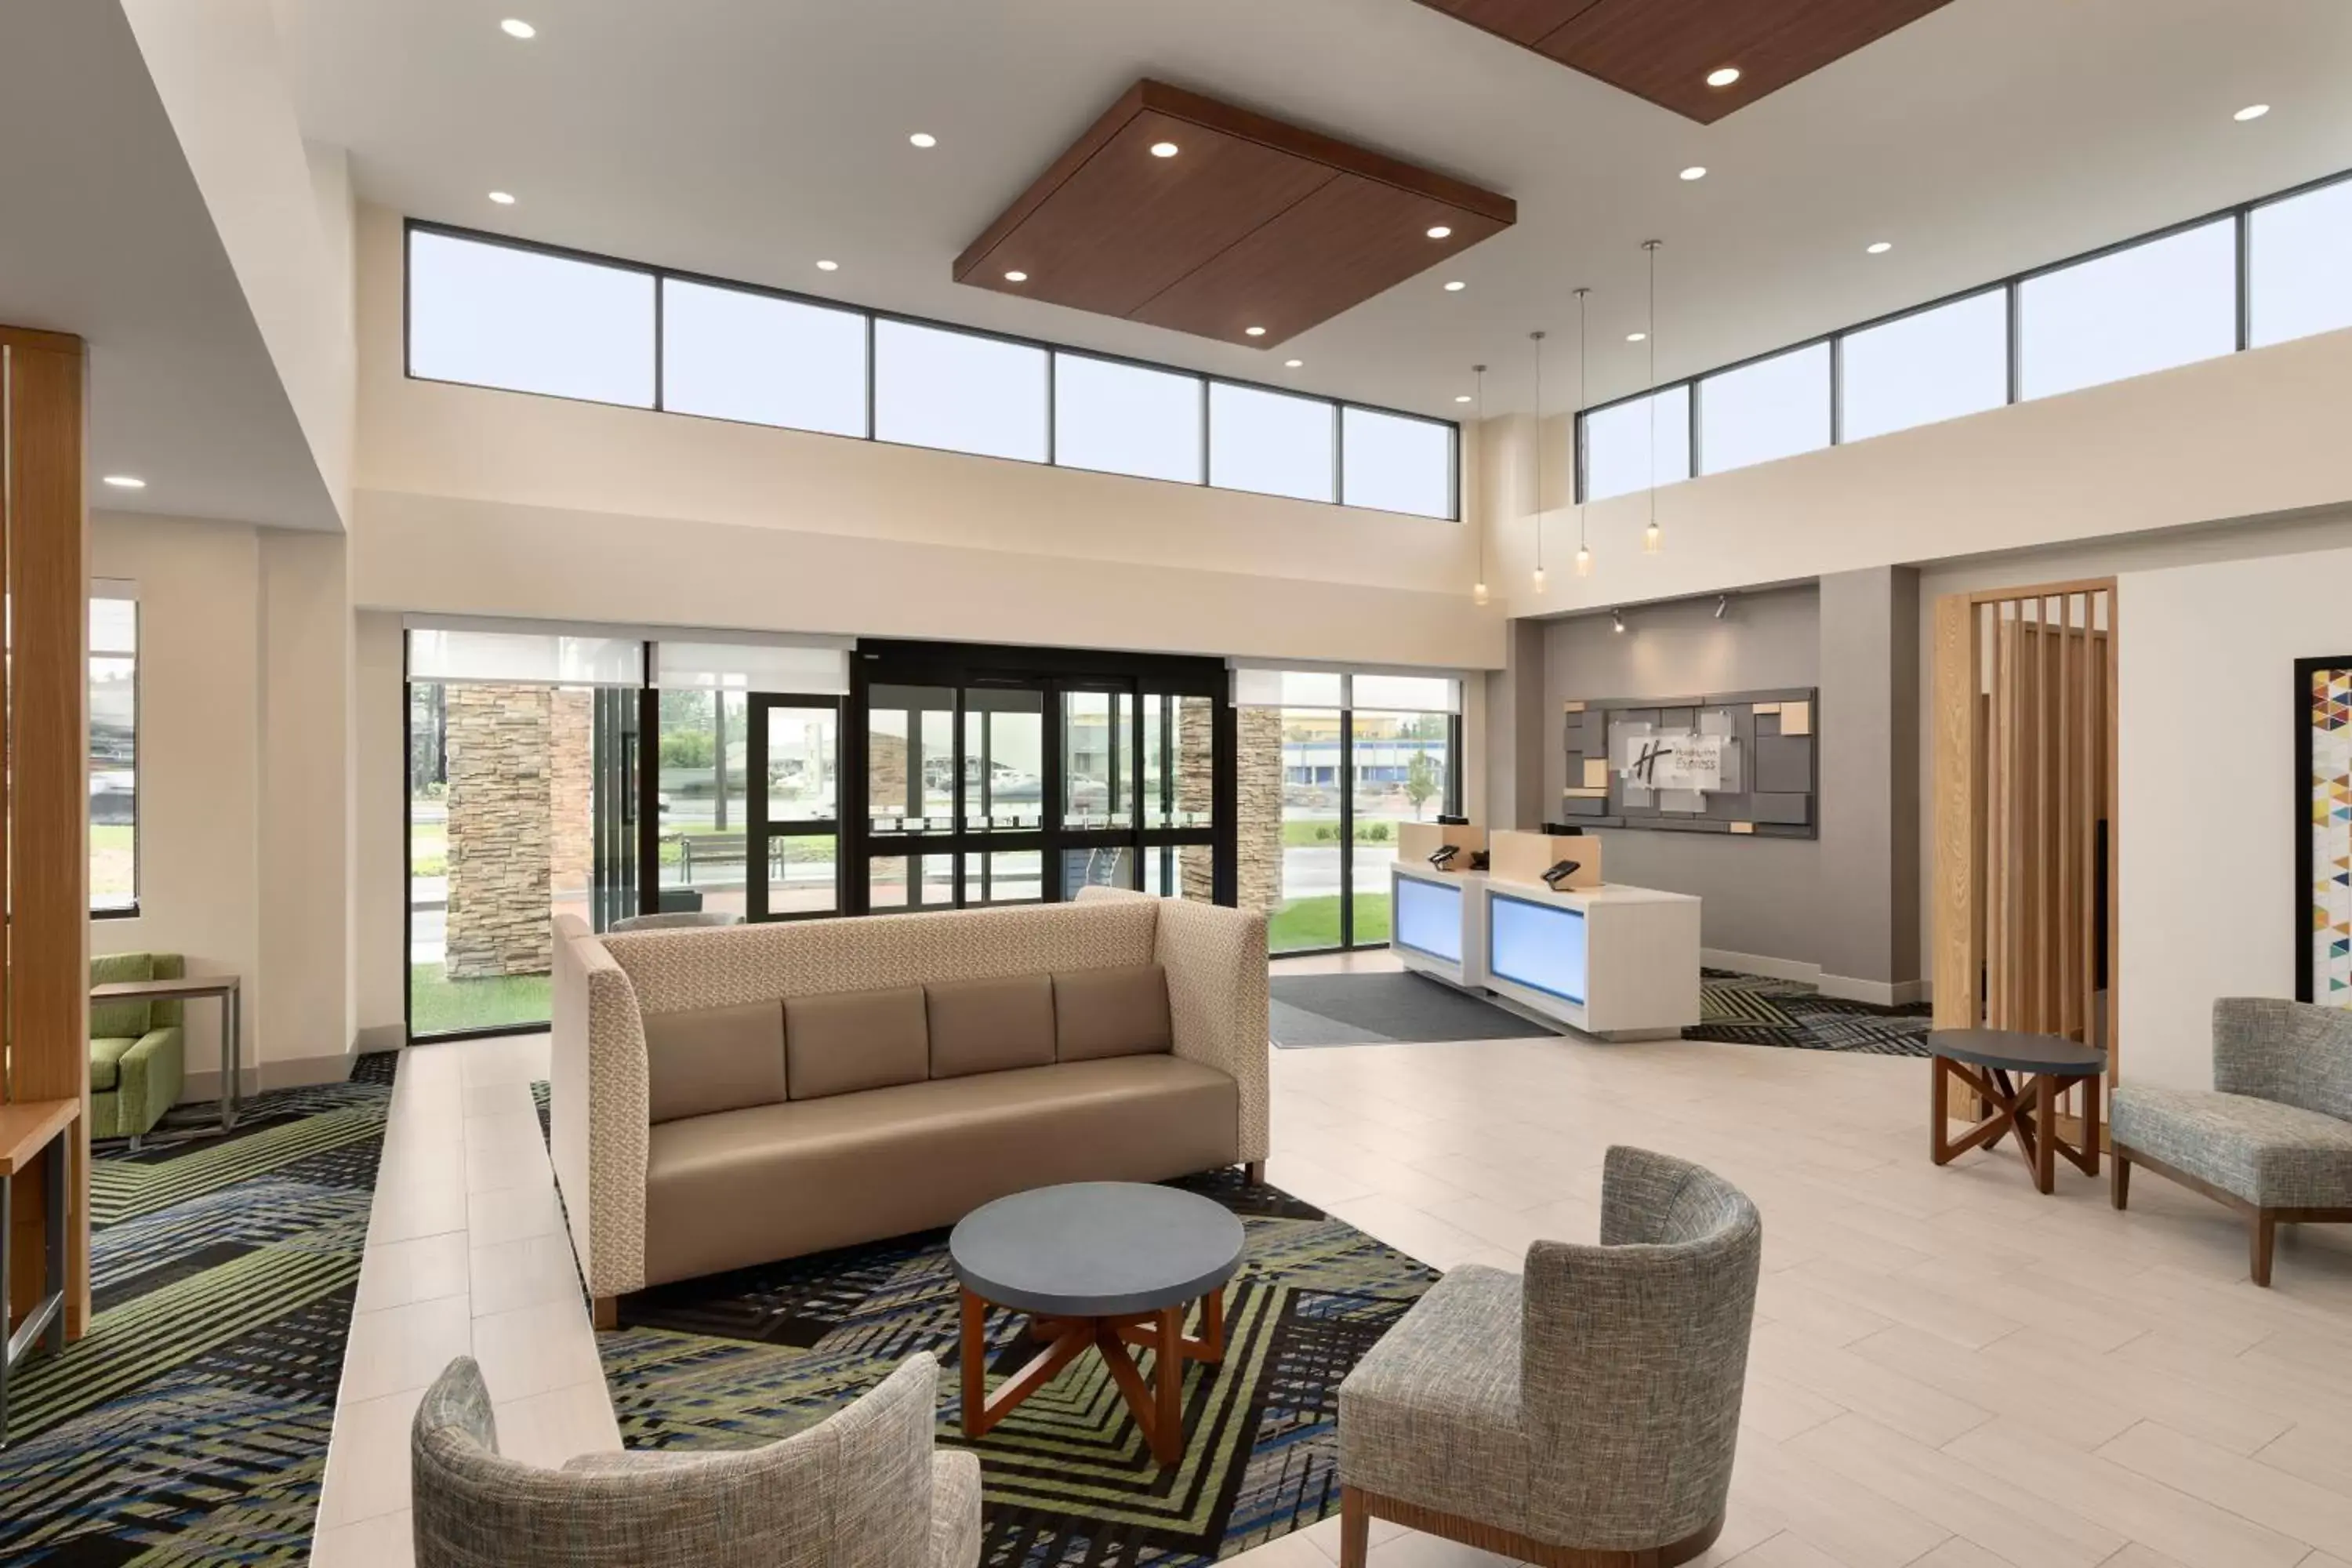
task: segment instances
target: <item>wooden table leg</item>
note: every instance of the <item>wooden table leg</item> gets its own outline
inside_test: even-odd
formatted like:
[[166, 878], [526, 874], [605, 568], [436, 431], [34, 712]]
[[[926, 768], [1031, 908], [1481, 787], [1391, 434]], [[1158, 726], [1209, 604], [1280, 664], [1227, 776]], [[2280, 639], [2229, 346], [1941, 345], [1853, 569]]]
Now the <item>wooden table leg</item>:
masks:
[[968, 1289], [961, 1289], [961, 1413], [962, 1429], [967, 1438], [975, 1437], [983, 1430], [985, 1398], [985, 1303]]
[[1947, 1164], [1953, 1156], [1949, 1147], [1949, 1068], [1945, 1058], [1931, 1058], [1931, 1160], [1937, 1167]]
[[1225, 1330], [1223, 1299], [1223, 1287], [1210, 1290], [1202, 1302], [1202, 1324], [1199, 1358], [1213, 1364], [1222, 1362], [1225, 1347]]
[[1158, 1312], [1158, 1343], [1155, 1349], [1155, 1373], [1157, 1386], [1157, 1406], [1154, 1418], [1155, 1455], [1162, 1464], [1174, 1464], [1182, 1455], [1183, 1430], [1181, 1407], [1184, 1357], [1182, 1350], [1182, 1309], [1171, 1307]]
[[2039, 1192], [2047, 1194], [2054, 1191], [2054, 1163], [2058, 1134], [2056, 1078], [2048, 1072], [2035, 1075], [2032, 1087], [2034, 1107], [2035, 1134], [2032, 1150], [2035, 1182]]

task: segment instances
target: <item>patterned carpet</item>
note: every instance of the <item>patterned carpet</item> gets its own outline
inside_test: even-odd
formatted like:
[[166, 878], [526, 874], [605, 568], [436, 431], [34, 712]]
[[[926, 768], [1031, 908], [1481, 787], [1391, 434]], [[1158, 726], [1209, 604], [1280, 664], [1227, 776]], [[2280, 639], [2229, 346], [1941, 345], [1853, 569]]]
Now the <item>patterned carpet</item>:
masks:
[[1924, 1038], [1931, 1026], [1931, 1008], [1926, 1003], [1892, 1007], [1822, 997], [1812, 985], [1712, 969], [1702, 972], [1702, 1023], [1682, 1032], [1685, 1039], [1919, 1058], [1928, 1056]]
[[0, 1567], [109, 1568], [117, 1564], [304, 1564], [309, 1552], [397, 1053], [360, 1058], [347, 1084], [268, 1092], [249, 1101], [237, 1130], [135, 1152], [102, 1152], [92, 1162], [93, 1311], [89, 1332], [58, 1361], [37, 1352], [11, 1379], [8, 1448], [0, 1451]]
[[[1226, 1173], [1177, 1184], [1218, 1199], [1245, 1221], [1249, 1256], [1227, 1296], [1228, 1354], [1221, 1365], [1188, 1367], [1184, 1405], [1190, 1445], [1181, 1464], [1164, 1470], [1152, 1460], [1098, 1356], [1087, 1353], [975, 1446], [985, 1474], [985, 1568], [1181, 1568], [1208, 1563], [1314, 1523], [1337, 1510], [1337, 1385], [1364, 1352], [1436, 1279], [1434, 1271], [1288, 1195]], [[958, 1295], [942, 1231], [646, 1291], [621, 1302], [622, 1331], [599, 1336], [605, 1373], [625, 1445], [633, 1448], [745, 1447], [803, 1430], [875, 1384], [908, 1354], [928, 1348], [941, 1356], [939, 1438], [959, 1446]], [[990, 1317], [992, 1376], [1009, 1376], [1035, 1352], [1022, 1318], [997, 1312]]]

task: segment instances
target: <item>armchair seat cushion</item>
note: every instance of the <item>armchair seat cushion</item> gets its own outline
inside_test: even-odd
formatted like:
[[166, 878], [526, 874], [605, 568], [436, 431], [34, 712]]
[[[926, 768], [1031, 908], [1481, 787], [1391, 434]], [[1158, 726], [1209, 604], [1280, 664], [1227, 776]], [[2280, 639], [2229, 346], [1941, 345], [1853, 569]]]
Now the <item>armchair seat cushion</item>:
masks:
[[2352, 1124], [2323, 1113], [2243, 1095], [2126, 1085], [2112, 1091], [2111, 1132], [2116, 1142], [2262, 1208], [2333, 1208], [2352, 1206]]
[[90, 1088], [93, 1093], [112, 1091], [119, 1088], [121, 1058], [138, 1045], [139, 1039], [133, 1037], [109, 1037], [91, 1039], [89, 1045]]
[[1345, 1486], [1523, 1533], [1529, 1492], [1528, 1444], [1521, 1418], [1521, 1334], [1524, 1285], [1519, 1275], [1467, 1264], [1441, 1279], [1360, 1361], [1340, 1386], [1340, 1476]]

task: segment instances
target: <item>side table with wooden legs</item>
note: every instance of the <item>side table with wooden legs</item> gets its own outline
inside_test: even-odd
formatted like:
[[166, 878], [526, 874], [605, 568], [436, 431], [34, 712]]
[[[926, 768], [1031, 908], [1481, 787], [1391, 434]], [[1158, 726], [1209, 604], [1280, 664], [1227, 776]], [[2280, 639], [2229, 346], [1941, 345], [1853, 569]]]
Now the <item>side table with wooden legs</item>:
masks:
[[[1937, 1030], [1926, 1037], [1931, 1055], [1931, 1158], [1938, 1167], [1974, 1149], [1997, 1147], [2003, 1138], [2012, 1136], [2039, 1192], [2053, 1192], [2056, 1158], [2061, 1155], [2088, 1176], [2099, 1174], [2101, 1153], [2101, 1090], [2107, 1060], [2105, 1051], [2061, 1037], [1995, 1029]], [[1958, 1138], [1950, 1135], [1949, 1114], [1953, 1085], [1987, 1101], [1990, 1110]], [[2070, 1143], [2059, 1130], [2059, 1099], [2079, 1084], [2085, 1087], [2084, 1132], [2081, 1144]]]

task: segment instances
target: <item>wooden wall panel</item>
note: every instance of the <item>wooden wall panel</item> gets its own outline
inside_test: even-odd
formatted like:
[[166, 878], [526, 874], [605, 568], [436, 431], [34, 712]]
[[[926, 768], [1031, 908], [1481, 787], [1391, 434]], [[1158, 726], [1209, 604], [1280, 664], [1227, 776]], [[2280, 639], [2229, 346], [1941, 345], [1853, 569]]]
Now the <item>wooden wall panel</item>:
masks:
[[[89, 1311], [88, 1105], [87, 544], [84, 353], [79, 340], [0, 328], [6, 412], [4, 571], [9, 605], [6, 700], [13, 746], [6, 784], [8, 925], [6, 960], [7, 1097], [15, 1101], [78, 1098], [86, 1110], [69, 1166], [68, 1332], [79, 1336]], [[18, 1214], [38, 1216], [41, 1194], [30, 1182], [20, 1184]], [[37, 1257], [16, 1253], [26, 1289], [38, 1288]]]
[[2114, 663], [2115, 597], [2112, 582], [2099, 580], [1945, 598], [1937, 605], [1933, 777], [1937, 816], [1932, 935], [1937, 1027], [1989, 1026], [2061, 1035], [2113, 1047], [2113, 996], [2102, 996], [2097, 973], [2102, 909], [2106, 910], [2105, 952], [2114, 952], [2115, 855], [2109, 854], [2105, 891], [2095, 885], [2100, 833], [2116, 811]]

